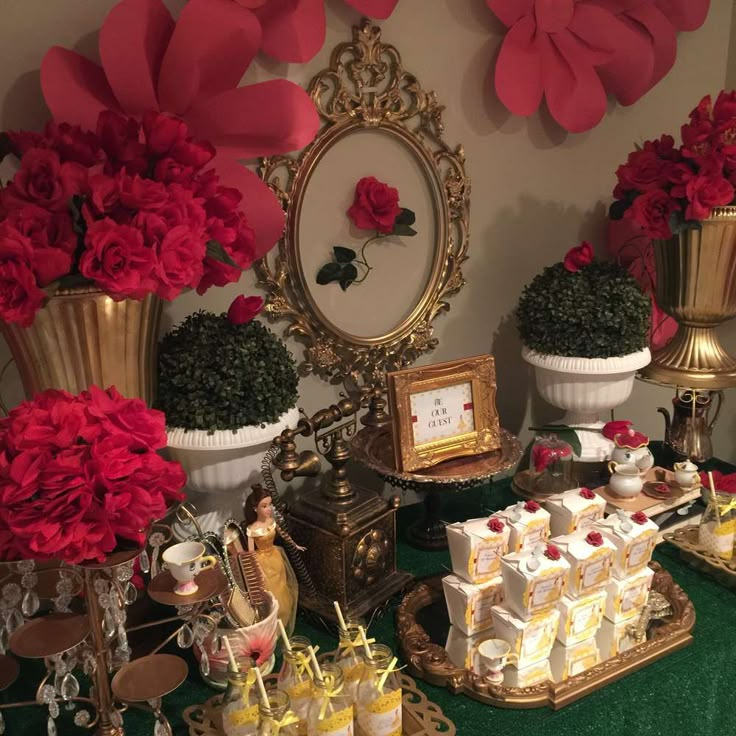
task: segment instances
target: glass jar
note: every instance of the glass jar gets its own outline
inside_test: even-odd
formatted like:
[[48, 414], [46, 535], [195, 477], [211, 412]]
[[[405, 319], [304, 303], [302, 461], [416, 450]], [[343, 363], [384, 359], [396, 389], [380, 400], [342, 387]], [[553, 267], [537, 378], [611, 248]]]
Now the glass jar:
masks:
[[535, 438], [531, 451], [530, 470], [533, 481], [532, 491], [537, 494], [553, 495], [575, 487], [572, 470], [573, 451], [570, 444], [562, 440], [555, 434], [539, 435]]
[[374, 644], [370, 646], [372, 658], [368, 658], [367, 653], [363, 653], [364, 667], [358, 689], [357, 716], [357, 732], [363, 736], [402, 736], [402, 693], [399, 672], [395, 669], [396, 661], [389, 647], [381, 644]]
[[222, 710], [223, 730], [226, 736], [255, 736], [257, 732], [259, 719], [259, 707], [256, 689], [255, 664], [252, 660], [241, 662], [241, 672], [236, 672], [229, 668], [227, 675], [228, 684], [222, 700]]
[[344, 680], [344, 690], [352, 703], [356, 703], [358, 686], [363, 669], [363, 659], [361, 653], [363, 641], [360, 631], [359, 624], [348, 622], [345, 628], [339, 627], [339, 642], [335, 661], [342, 671]]
[[701, 519], [698, 536], [698, 544], [701, 549], [725, 560], [732, 560], [734, 553], [734, 543], [736, 536], [736, 512], [731, 508], [732, 494], [716, 492], [715, 498], [710, 495], [706, 510]]
[[308, 711], [308, 736], [352, 736], [354, 727], [353, 716], [353, 705], [349, 698], [344, 692], [344, 681], [342, 671], [336, 663], [326, 663], [321, 666], [322, 678], [314, 677], [314, 695]]
[[259, 723], [257, 732], [258, 736], [298, 736], [298, 720], [296, 715], [290, 708], [290, 701], [288, 695], [282, 690], [268, 690], [268, 705], [261, 701], [259, 705]]
[[283, 658], [282, 665], [277, 681], [279, 689], [284, 691], [290, 699], [291, 709], [300, 720], [297, 730], [299, 734], [307, 734], [307, 718], [309, 705], [313, 696], [313, 687], [308, 650], [311, 642], [305, 637], [296, 635], [290, 638], [291, 652], [284, 649], [282, 653]]

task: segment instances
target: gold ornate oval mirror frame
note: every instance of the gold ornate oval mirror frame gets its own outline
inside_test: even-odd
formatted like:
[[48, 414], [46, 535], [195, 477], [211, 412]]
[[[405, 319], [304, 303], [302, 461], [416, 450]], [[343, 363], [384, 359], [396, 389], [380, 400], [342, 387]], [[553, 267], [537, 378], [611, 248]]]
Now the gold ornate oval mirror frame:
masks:
[[[438, 345], [432, 323], [438, 314], [449, 309], [447, 299], [465, 284], [460, 266], [467, 259], [470, 180], [466, 177], [463, 146], [452, 148], [443, 141], [442, 109], [434, 92], [423, 90], [415, 76], [405, 71], [397, 48], [381, 42], [381, 30], [365, 19], [360, 27], [353, 27], [353, 42], [339, 44], [332, 53], [329, 67], [313, 77], [308, 90], [323, 122], [315, 141], [297, 155], [264, 158], [258, 172], [279, 198], [287, 214], [285, 232], [277, 248], [255, 265], [259, 286], [267, 291], [265, 311], [272, 319], [289, 321], [285, 334], [298, 337], [306, 346], [300, 369], [336, 383], [343, 381], [384, 386], [384, 371], [403, 368]], [[409, 314], [387, 333], [365, 338], [347, 333], [325, 318], [313, 299], [300, 257], [299, 226], [305, 193], [312, 173], [328, 151], [338, 142], [357, 131], [378, 128], [403, 144], [421, 166], [433, 199], [436, 236], [431, 270], [423, 292]]]

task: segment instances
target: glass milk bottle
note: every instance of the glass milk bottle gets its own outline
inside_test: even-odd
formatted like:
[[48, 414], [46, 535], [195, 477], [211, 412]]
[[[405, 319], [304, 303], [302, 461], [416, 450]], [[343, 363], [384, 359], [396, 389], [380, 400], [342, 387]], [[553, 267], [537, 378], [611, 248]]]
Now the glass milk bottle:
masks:
[[698, 541], [699, 547], [715, 556], [725, 560], [731, 560], [734, 553], [734, 542], [736, 531], [736, 516], [730, 506], [731, 494], [722, 494], [716, 493], [715, 497], [711, 494], [706, 510], [703, 515], [699, 526]]
[[339, 643], [335, 661], [339, 665], [344, 677], [344, 689], [352, 703], [356, 703], [358, 686], [363, 670], [363, 659], [360, 651], [363, 644], [359, 624], [347, 623], [345, 628], [339, 627]]
[[396, 668], [396, 661], [390, 649], [383, 644], [373, 644], [370, 648], [372, 658], [368, 658], [367, 653], [363, 653], [364, 667], [358, 690], [357, 715], [357, 733], [363, 736], [402, 736], [402, 693], [399, 674]]
[[290, 708], [289, 696], [283, 690], [268, 690], [268, 701], [267, 705], [261, 701], [259, 705], [259, 723], [257, 732], [258, 736], [298, 736], [298, 719], [296, 715]]
[[246, 660], [240, 672], [236, 672], [229, 668], [227, 677], [228, 681], [227, 688], [223, 697], [223, 730], [226, 736], [256, 736], [259, 719], [259, 709], [254, 664], [251, 659], [250, 663]]
[[308, 651], [310, 643], [306, 637], [296, 635], [290, 638], [291, 652], [284, 648], [282, 666], [278, 676], [278, 688], [288, 694], [291, 710], [299, 717], [298, 733], [304, 736], [307, 732], [307, 718], [309, 706], [313, 695], [313, 686]]
[[344, 681], [342, 672], [339, 666], [333, 663], [326, 663], [321, 666], [322, 678], [315, 674], [314, 685], [314, 695], [308, 711], [308, 736], [353, 736], [354, 731], [353, 714], [353, 706], [350, 700], [344, 693]]

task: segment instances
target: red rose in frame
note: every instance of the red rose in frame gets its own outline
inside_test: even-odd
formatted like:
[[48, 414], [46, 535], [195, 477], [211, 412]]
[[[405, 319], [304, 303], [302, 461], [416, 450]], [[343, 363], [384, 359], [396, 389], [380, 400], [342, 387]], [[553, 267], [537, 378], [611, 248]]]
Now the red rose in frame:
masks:
[[640, 525], [644, 525], [648, 520], [648, 516], [642, 511], [638, 511], [631, 515], [631, 520]]
[[593, 546], [598, 547], [602, 546], [604, 541], [601, 533], [595, 531], [591, 531], [586, 535], [585, 540], [587, 543]]
[[397, 218], [401, 212], [398, 190], [370, 176], [360, 179], [356, 185], [353, 203], [347, 213], [357, 228], [367, 230], [375, 230], [380, 233], [388, 234], [392, 232]]
[[488, 522], [487, 526], [489, 530], [495, 533], [502, 533], [505, 527], [504, 523], [500, 519], [496, 517], [491, 517]]
[[264, 300], [260, 297], [255, 296], [247, 297], [240, 295], [231, 303], [227, 313], [228, 319], [233, 325], [238, 325], [245, 324], [253, 320], [261, 311], [264, 305]]
[[530, 513], [535, 513], [541, 509], [540, 504], [533, 500], [528, 500], [524, 505], [523, 509]]
[[547, 558], [553, 561], [558, 561], [561, 557], [561, 553], [558, 547], [553, 544], [547, 544], [544, 554]]
[[593, 259], [593, 250], [591, 244], [584, 240], [580, 245], [570, 249], [565, 256], [563, 262], [564, 268], [570, 272], [576, 272], [591, 263]]
[[596, 494], [590, 489], [584, 487], [580, 489], [579, 494], [582, 497], [588, 500], [592, 500], [596, 498]]

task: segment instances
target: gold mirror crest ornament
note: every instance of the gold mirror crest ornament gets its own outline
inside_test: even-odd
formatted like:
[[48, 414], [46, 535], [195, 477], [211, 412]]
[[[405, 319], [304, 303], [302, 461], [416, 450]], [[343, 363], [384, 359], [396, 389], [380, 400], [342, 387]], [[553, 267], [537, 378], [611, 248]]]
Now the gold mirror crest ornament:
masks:
[[[443, 141], [442, 109], [434, 92], [423, 90], [415, 76], [404, 70], [398, 49], [381, 41], [381, 30], [365, 19], [360, 27], [353, 27], [353, 41], [340, 44], [332, 52], [329, 66], [312, 79], [308, 91], [324, 123], [314, 142], [297, 155], [262, 158], [258, 173], [279, 198], [287, 214], [285, 233], [278, 248], [255, 264], [260, 286], [267, 291], [265, 311], [271, 318], [289, 321], [285, 335], [298, 337], [306, 346], [300, 370], [337, 383], [347, 380], [370, 385], [384, 385], [384, 371], [401, 369], [438, 345], [432, 324], [438, 314], [449, 309], [447, 299], [465, 284], [461, 266], [467, 258], [470, 181], [465, 172], [465, 154], [461, 145], [452, 148]], [[355, 335], [337, 326], [324, 316], [310, 290], [316, 274], [306, 273], [300, 258], [300, 222], [308, 181], [324, 156], [338, 143], [350, 135], [371, 129], [379, 130], [408, 151], [422, 171], [432, 202], [434, 249], [429, 276], [415, 305], [393, 328], [371, 336]]]

